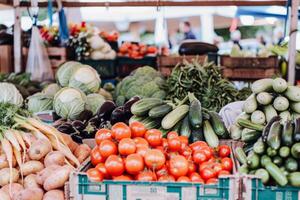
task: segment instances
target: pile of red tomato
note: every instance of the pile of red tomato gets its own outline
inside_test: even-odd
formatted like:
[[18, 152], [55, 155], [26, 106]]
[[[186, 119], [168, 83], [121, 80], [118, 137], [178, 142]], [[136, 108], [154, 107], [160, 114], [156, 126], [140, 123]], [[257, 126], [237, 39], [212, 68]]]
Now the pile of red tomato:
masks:
[[140, 43], [141, 44], [129, 42], [123, 42], [119, 48], [119, 51], [118, 55], [120, 56], [124, 56], [129, 57], [135, 59], [140, 59], [148, 55], [155, 55], [157, 52], [157, 47], [153, 46], [150, 46]]
[[162, 132], [156, 129], [147, 130], [141, 122], [132, 122], [129, 126], [121, 122], [115, 124], [110, 130], [106, 129], [100, 129], [96, 134], [95, 139], [97, 144], [91, 152], [91, 162], [94, 167], [87, 171], [87, 175], [91, 181], [101, 182], [104, 179], [109, 179], [122, 181], [139, 180], [137, 181], [194, 182], [210, 184], [216, 184], [218, 176], [231, 174], [233, 163], [230, 157], [231, 151], [228, 146], [222, 145], [215, 149], [210, 148], [204, 141], [198, 141], [191, 144], [188, 143], [188, 138], [184, 136], [180, 136], [175, 132], [168, 132], [167, 138], [163, 138]]

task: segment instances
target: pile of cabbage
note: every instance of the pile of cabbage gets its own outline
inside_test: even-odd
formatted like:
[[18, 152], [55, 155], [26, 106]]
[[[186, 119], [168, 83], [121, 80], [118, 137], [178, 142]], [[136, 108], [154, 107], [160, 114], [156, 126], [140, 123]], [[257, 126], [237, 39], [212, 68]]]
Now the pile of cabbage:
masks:
[[49, 85], [40, 92], [33, 95], [27, 98], [27, 106], [28, 110], [34, 113], [46, 111], [50, 110], [54, 110], [61, 118], [66, 119], [71, 119], [73, 120], [78, 118], [81, 112], [85, 110], [91, 110], [94, 115], [103, 103], [104, 103], [105, 99], [102, 95], [98, 93], [100, 89], [101, 80], [96, 70], [91, 67], [87, 65], [83, 65], [78, 62], [71, 61], [63, 64], [58, 70], [56, 74], [57, 83], [53, 83]]

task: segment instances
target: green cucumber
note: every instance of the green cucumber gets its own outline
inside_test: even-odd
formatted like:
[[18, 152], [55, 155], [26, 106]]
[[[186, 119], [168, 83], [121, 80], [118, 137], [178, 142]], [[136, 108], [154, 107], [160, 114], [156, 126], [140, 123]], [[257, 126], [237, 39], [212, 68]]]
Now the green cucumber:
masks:
[[256, 110], [258, 106], [257, 103], [255, 96], [255, 94], [253, 94], [249, 96], [244, 103], [243, 107], [243, 111], [250, 114]]
[[241, 137], [242, 129], [238, 126], [234, 124], [230, 126], [229, 130], [231, 139], [235, 140], [239, 140]]
[[243, 112], [237, 116], [236, 120], [241, 119], [251, 120], [250, 119], [251, 115], [247, 114], [246, 112]]
[[170, 112], [163, 118], [161, 122], [161, 126], [165, 129], [170, 129], [176, 125], [180, 120], [182, 120], [189, 111], [189, 106], [187, 105], [183, 105], [179, 106]]
[[286, 146], [282, 146], [279, 150], [279, 156], [283, 158], [287, 158], [290, 154], [290, 148]]
[[251, 170], [251, 172], [250, 170], [248, 174], [251, 175], [255, 175], [256, 171], [257, 170]]
[[272, 105], [268, 105], [263, 108], [266, 118], [266, 121], [269, 122], [273, 117], [277, 116], [277, 112], [273, 106]]
[[294, 126], [292, 122], [290, 121], [288, 121], [284, 123], [281, 137], [281, 142], [282, 140], [283, 145], [291, 147], [294, 142], [293, 140], [294, 130]]
[[300, 187], [300, 172], [293, 172], [288, 175], [288, 180], [290, 185], [296, 187]]
[[267, 142], [268, 135], [269, 135], [272, 124], [277, 121], [280, 121], [280, 117], [278, 116], [276, 116], [272, 118], [267, 124], [264, 128], [262, 134], [262, 138], [263, 142]]
[[273, 123], [270, 129], [270, 132], [267, 138], [267, 144], [272, 148], [276, 150], [280, 148], [281, 142], [281, 136], [282, 126], [279, 121]]
[[298, 170], [298, 163], [296, 159], [290, 157], [288, 158], [287, 158], [285, 162], [285, 166], [286, 170], [290, 172], [294, 172]]
[[189, 115], [186, 115], [182, 122], [182, 125], [181, 125], [179, 134], [183, 136], [187, 136], [185, 137], [189, 138], [191, 134], [191, 129], [189, 119]]
[[240, 126], [245, 128], [254, 129], [252, 130], [262, 131], [264, 128], [264, 126], [260, 124], [256, 124], [251, 122], [251, 121], [244, 119], [238, 119], [237, 121]]
[[259, 104], [263, 105], [267, 105], [271, 103], [273, 99], [273, 97], [270, 93], [264, 92], [260, 92], [262, 93], [257, 94], [256, 99]]
[[251, 122], [257, 124], [261, 124], [263, 125], [265, 123], [266, 119], [265, 115], [262, 111], [258, 110], [254, 111], [251, 115]]
[[300, 113], [294, 112], [292, 112], [292, 119], [294, 120], [298, 118], [300, 118]]
[[269, 173], [267, 172], [268, 171], [262, 168], [261, 168], [257, 170], [256, 169], [255, 175], [260, 178], [263, 184], [269, 183], [268, 182], [270, 178]]
[[204, 141], [205, 140], [203, 130], [201, 127], [200, 129], [196, 129], [192, 130], [191, 137], [192, 142], [200, 141]]
[[255, 142], [253, 146], [253, 150], [256, 154], [260, 155], [264, 153], [266, 148], [265, 144], [262, 140], [261, 138], [259, 139]]
[[177, 133], [181, 132], [180, 131], [181, 125], [182, 125], [182, 121], [179, 121], [171, 130]]
[[286, 110], [287, 111], [280, 112], [279, 116], [281, 117], [281, 123], [284, 123], [292, 119], [291, 113], [290, 112]]
[[269, 157], [273, 157], [277, 155], [277, 151], [274, 149], [270, 147], [268, 147], [267, 150], [267, 154]]
[[265, 155], [263, 155], [260, 160], [261, 166], [264, 167], [268, 164], [266, 163], [272, 162], [271, 158], [269, 156]]
[[283, 186], [287, 185], [288, 181], [286, 177], [283, 172], [279, 169], [280, 168], [271, 162], [269, 162], [265, 167], [268, 172], [273, 179], [281, 186]]
[[294, 112], [299, 113], [300, 113], [300, 102], [292, 102], [290, 105], [290, 107]]
[[299, 159], [300, 157], [300, 143], [296, 143], [292, 146], [291, 150], [291, 154], [294, 158]]
[[172, 106], [171, 106], [167, 104], [162, 104], [164, 105], [160, 105], [156, 106], [149, 110], [148, 116], [152, 118], [158, 118], [163, 117], [168, 114], [168, 113], [172, 111]]
[[267, 92], [271, 90], [272, 90], [273, 86], [273, 79], [267, 78], [263, 79], [261, 79], [254, 82], [253, 83], [251, 86], [251, 88], [252, 92], [256, 94], [262, 92]]
[[260, 159], [259, 155], [253, 152], [254, 153], [250, 153], [247, 157], [247, 165], [249, 168], [250, 169], [257, 169], [259, 167], [260, 163]]
[[273, 163], [280, 167], [283, 163], [283, 159], [279, 156], [275, 156], [272, 160]]
[[300, 118], [298, 118], [294, 120], [294, 127], [293, 140], [296, 142], [300, 142]]
[[148, 129], [153, 129], [161, 127], [160, 126], [160, 120], [158, 119], [153, 119], [149, 117], [141, 121], [146, 128], [146, 129], [150, 130]]
[[210, 123], [208, 120], [205, 120], [204, 122], [203, 131], [205, 140], [210, 147], [216, 148], [219, 144], [219, 140]]
[[288, 85], [286, 81], [282, 78], [277, 78], [273, 80], [272, 86], [274, 91], [278, 93], [282, 93], [283, 92], [287, 89]]
[[144, 120], [146, 118], [144, 117], [139, 117], [135, 115], [133, 115], [129, 120], [129, 124], [130, 124], [135, 121], [139, 121], [140, 122]]
[[209, 111], [210, 118], [209, 120], [212, 126], [212, 127], [216, 134], [222, 138], [226, 138], [229, 134], [222, 119], [219, 115], [218, 113], [211, 111], [210, 113]]
[[145, 98], [136, 102], [131, 106], [131, 110], [132, 114], [139, 116], [143, 116], [147, 114], [150, 109], [159, 105], [163, 104], [163, 100], [155, 98]]
[[238, 147], [235, 149], [235, 156], [241, 164], [246, 164], [247, 162], [247, 157], [243, 149], [244, 148]]
[[259, 131], [246, 128], [245, 127], [242, 131], [241, 136], [241, 140], [244, 142], [251, 142], [255, 141], [261, 136], [261, 132], [259, 132]]
[[289, 105], [289, 100], [285, 97], [281, 96], [277, 96], [279, 97], [276, 97], [273, 103], [273, 107], [278, 111], [284, 111], [288, 109]]
[[284, 94], [288, 99], [295, 102], [299, 102], [300, 100], [300, 88], [297, 86], [288, 86], [288, 87]]
[[157, 130], [160, 130], [162, 132], [164, 139], [170, 131], [171, 130], [166, 130], [161, 127]]
[[246, 164], [243, 165], [238, 168], [238, 172], [241, 174], [248, 174], [249, 172], [249, 170]]
[[189, 113], [190, 114], [188, 114], [191, 126], [195, 128], [200, 128], [202, 125], [203, 118], [202, 113], [202, 109], [200, 101], [198, 99], [194, 99], [190, 104]]

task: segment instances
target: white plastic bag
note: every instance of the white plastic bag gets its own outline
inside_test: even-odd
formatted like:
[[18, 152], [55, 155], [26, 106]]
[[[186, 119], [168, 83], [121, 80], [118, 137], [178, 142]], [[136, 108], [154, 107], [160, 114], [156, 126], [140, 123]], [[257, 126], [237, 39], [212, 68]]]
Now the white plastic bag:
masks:
[[228, 128], [233, 124], [235, 123], [237, 116], [241, 114], [242, 113], [242, 109], [243, 107], [244, 101], [238, 101], [236, 102], [230, 103], [225, 106], [220, 110], [219, 114], [222, 118], [224, 122], [226, 127]]
[[26, 72], [31, 74], [31, 80], [37, 81], [41, 81], [52, 80], [54, 79], [53, 73], [48, 55], [42, 39], [39, 32], [38, 28], [35, 26], [33, 26], [32, 29], [31, 41], [29, 49], [27, 63], [26, 68]]

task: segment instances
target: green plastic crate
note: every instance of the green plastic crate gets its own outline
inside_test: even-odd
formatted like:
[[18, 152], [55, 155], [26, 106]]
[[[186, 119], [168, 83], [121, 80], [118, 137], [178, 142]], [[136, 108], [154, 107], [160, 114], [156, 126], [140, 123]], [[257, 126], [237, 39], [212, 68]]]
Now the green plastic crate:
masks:
[[109, 180], [102, 183], [95, 183], [89, 181], [85, 173], [75, 172], [70, 176], [70, 191], [69, 198], [75, 200], [140, 200], [148, 200], [152, 199], [159, 200], [203, 200], [214, 200], [237, 199], [234, 195], [237, 194], [234, 190], [238, 188], [235, 176], [228, 176], [228, 177], [219, 179], [218, 185], [209, 185], [186, 183], [173, 183], [151, 182], [147, 182], [129, 181], [125, 182], [121, 181], [113, 181]]
[[242, 190], [243, 195], [243, 199], [246, 200], [300, 200], [300, 188], [288, 186], [283, 187], [273, 186], [264, 186], [260, 179], [254, 176], [249, 175], [242, 177], [243, 187], [242, 185], [243, 191]]

